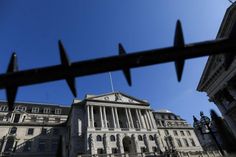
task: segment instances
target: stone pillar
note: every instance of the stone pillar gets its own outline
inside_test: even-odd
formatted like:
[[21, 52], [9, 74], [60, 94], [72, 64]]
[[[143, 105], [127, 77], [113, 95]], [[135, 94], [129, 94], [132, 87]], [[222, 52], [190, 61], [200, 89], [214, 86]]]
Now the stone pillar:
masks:
[[139, 114], [137, 109], [135, 109], [137, 119], [138, 119], [139, 126], [138, 126], [141, 130], [142, 126]]
[[103, 109], [104, 121], [104, 127], [107, 128], [108, 127], [107, 124], [106, 109], [104, 105]]
[[89, 146], [90, 152], [91, 154], [95, 154], [94, 140], [93, 136], [91, 133], [89, 136]]
[[134, 128], [134, 124], [131, 112], [130, 108], [128, 108], [128, 112], [130, 117], [130, 120], [131, 128]]
[[154, 129], [157, 129], [157, 127], [155, 119], [153, 114], [152, 111], [149, 111], [149, 114], [153, 123]]
[[91, 119], [90, 121], [90, 106], [87, 106], [87, 113], [88, 119], [87, 117], [88, 121], [88, 126], [90, 129], [91, 124], [90, 126]]
[[138, 111], [141, 122], [142, 129], [143, 128], [147, 127], [146, 126], [144, 122], [144, 120], [141, 113], [141, 112], [140, 108]]
[[111, 109], [112, 113], [113, 125], [115, 129], [117, 127], [116, 122], [116, 121], [114, 113], [114, 108], [112, 106]]
[[111, 153], [109, 145], [109, 141], [106, 134], [104, 134], [103, 137], [104, 151], [105, 149], [106, 154], [111, 154]]
[[117, 127], [120, 128], [119, 120], [119, 116], [117, 110], [117, 108], [115, 108], [115, 114], [117, 123]]
[[94, 115], [93, 106], [91, 106], [91, 119], [92, 125], [91, 125], [94, 129]]
[[3, 140], [2, 148], [0, 152], [4, 152], [7, 141], [7, 139], [8, 138], [4, 137]]
[[130, 125], [130, 123], [129, 115], [127, 109], [128, 108], [125, 108], [125, 111], [128, 124], [128, 128], [132, 127]]
[[150, 153], [149, 142], [146, 134], [144, 134], [144, 142], [148, 153], [149, 151]]
[[135, 148], [137, 153], [141, 153], [141, 148], [140, 150], [139, 142], [137, 138], [137, 134], [133, 134], [132, 137], [132, 139], [135, 144]]
[[150, 129], [154, 128], [152, 124], [151, 118], [150, 118], [148, 110], [144, 111], [146, 112], [146, 116], [150, 127]]
[[147, 130], [148, 128], [149, 130], [149, 125], [146, 115], [145, 111], [143, 115], [145, 125]]
[[119, 150], [119, 153], [124, 153], [124, 151], [122, 139], [120, 134], [117, 134], [117, 146]]
[[102, 106], [99, 107], [100, 112], [100, 116], [101, 128], [104, 128], [103, 116], [102, 111]]

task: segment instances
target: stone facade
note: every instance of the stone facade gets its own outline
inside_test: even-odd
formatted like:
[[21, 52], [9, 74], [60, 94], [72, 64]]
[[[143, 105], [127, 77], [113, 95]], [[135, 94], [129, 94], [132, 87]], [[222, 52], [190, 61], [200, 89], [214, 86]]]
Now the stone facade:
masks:
[[190, 151], [196, 152], [203, 151], [201, 146], [192, 126], [179, 116], [167, 110], [158, 110], [160, 111], [153, 112], [156, 122], [158, 131], [158, 135], [160, 143], [160, 148], [162, 152], [167, 151], [174, 152], [172, 151], [183, 152], [192, 152]]
[[[210, 101], [215, 103], [221, 112], [223, 117], [231, 129], [236, 138], [236, 60], [233, 54], [230, 58], [226, 58], [223, 54], [221, 55], [217, 55], [209, 57], [204, 70], [197, 88], [198, 91], [202, 92], [206, 92], [208, 96]], [[236, 20], [236, 5], [234, 2], [227, 10], [224, 18], [221, 24], [219, 31], [217, 35], [217, 39], [220, 38], [231, 37], [235, 38], [236, 34], [235, 33], [235, 27], [233, 30], [233, 26], [235, 26]], [[228, 69], [225, 69], [225, 65], [230, 62], [227, 60], [233, 60], [232, 64], [230, 65]]]
[[30, 103], [26, 102], [16, 102], [15, 108], [13, 112], [8, 112], [8, 108], [6, 102], [0, 102], [0, 155], [6, 156], [8, 155], [17, 156], [36, 156], [40, 151], [40, 156], [55, 156], [57, 150], [61, 135], [65, 134], [66, 130], [64, 124], [67, 118], [69, 112], [69, 108], [56, 105]]

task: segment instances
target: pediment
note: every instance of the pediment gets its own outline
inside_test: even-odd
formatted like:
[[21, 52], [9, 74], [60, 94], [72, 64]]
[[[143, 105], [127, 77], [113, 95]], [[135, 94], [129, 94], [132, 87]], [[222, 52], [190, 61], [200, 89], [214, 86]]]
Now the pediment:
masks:
[[86, 100], [102, 101], [105, 102], [103, 101], [114, 102], [124, 103], [137, 104], [149, 104], [145, 101], [141, 100], [138, 99], [127, 95], [119, 92], [113, 92], [115, 93], [110, 93], [96, 96], [92, 95], [88, 95], [86, 96]]

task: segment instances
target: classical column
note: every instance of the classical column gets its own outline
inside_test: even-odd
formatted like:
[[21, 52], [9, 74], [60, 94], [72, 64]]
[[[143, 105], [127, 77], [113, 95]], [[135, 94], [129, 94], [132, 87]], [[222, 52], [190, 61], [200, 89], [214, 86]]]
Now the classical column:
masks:
[[155, 119], [153, 114], [152, 111], [149, 111], [149, 114], [153, 124], [154, 129], [157, 129], [157, 127]]
[[139, 142], [137, 138], [137, 134], [132, 134], [132, 140], [133, 140], [135, 144], [135, 148], [137, 153], [141, 153], [140, 148]]
[[149, 119], [148, 121], [147, 117], [146, 110], [145, 110], [143, 115], [146, 126], [147, 129], [150, 129]]
[[130, 108], [128, 108], [128, 112], [130, 117], [130, 120], [131, 128], [134, 128], [134, 124], [131, 112]]
[[90, 121], [91, 123], [90, 116], [90, 106], [87, 106], [87, 113], [88, 119], [87, 117], [88, 121], [88, 127], [90, 127]]
[[137, 109], [135, 109], [137, 119], [138, 119], [139, 126], [137, 127], [140, 128], [141, 130], [142, 126], [139, 114]]
[[94, 115], [93, 106], [91, 106], [91, 118], [92, 126], [94, 129]]
[[125, 152], [124, 151], [122, 139], [120, 134], [117, 134], [117, 146], [119, 150], [119, 154], [120, 152], [121, 154]]
[[104, 125], [106, 129], [108, 126], [107, 127], [107, 123], [106, 110], [104, 105], [103, 109], [104, 121]]
[[150, 128], [150, 129], [154, 128], [149, 114], [148, 110], [144, 111], [146, 112], [146, 114]]
[[144, 134], [144, 142], [147, 149], [147, 152], [150, 152], [149, 143], [148, 139], [146, 134]]
[[111, 109], [112, 113], [113, 125], [115, 129], [117, 127], [116, 122], [116, 121], [114, 113], [114, 108], [112, 106]]
[[100, 114], [100, 116], [101, 128], [105, 127], [104, 126], [103, 117], [102, 110], [102, 106], [99, 106]]
[[117, 110], [117, 108], [115, 108], [115, 114], [117, 123], [117, 127], [120, 128], [119, 120], [119, 116]]
[[141, 110], [139, 109], [138, 111], [141, 122], [142, 129], [143, 128], [145, 128], [146, 127], [144, 122], [143, 119], [142, 115], [141, 114]]
[[129, 115], [127, 109], [128, 108], [125, 108], [125, 111], [128, 124], [128, 128], [132, 127], [130, 125], [130, 123]]
[[2, 150], [0, 152], [4, 152], [7, 141], [7, 137], [6, 139], [5, 135], [2, 141], [3, 141], [2, 148]]

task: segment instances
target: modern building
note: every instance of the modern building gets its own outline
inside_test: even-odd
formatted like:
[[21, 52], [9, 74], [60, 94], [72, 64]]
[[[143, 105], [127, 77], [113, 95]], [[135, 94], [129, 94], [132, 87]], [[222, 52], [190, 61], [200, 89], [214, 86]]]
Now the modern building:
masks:
[[[208, 97], [209, 97], [209, 101], [214, 102], [222, 114], [223, 117], [231, 129], [236, 138], [236, 62], [235, 55], [221, 55], [215, 55], [209, 57], [198, 85], [197, 90], [201, 92], [206, 92]], [[236, 30], [236, 2], [228, 8], [224, 17], [217, 35], [216, 39], [229, 37], [234, 38], [236, 37], [235, 28]]]
[[65, 123], [67, 119], [69, 112], [70, 108], [52, 104], [38, 103], [20, 102], [16, 102], [14, 111], [8, 113], [8, 108], [6, 102], [0, 102], [0, 156], [6, 156], [11, 155], [19, 157], [22, 156], [43, 156], [47, 157], [51, 156], [55, 156], [60, 142], [60, 137], [66, 133]]
[[192, 126], [179, 116], [167, 110], [159, 110], [153, 113], [156, 121], [158, 133], [158, 137], [160, 137], [161, 144], [160, 148], [162, 152], [168, 151], [172, 152], [176, 151], [177, 152], [196, 152], [203, 151], [203, 150], [196, 135]]

